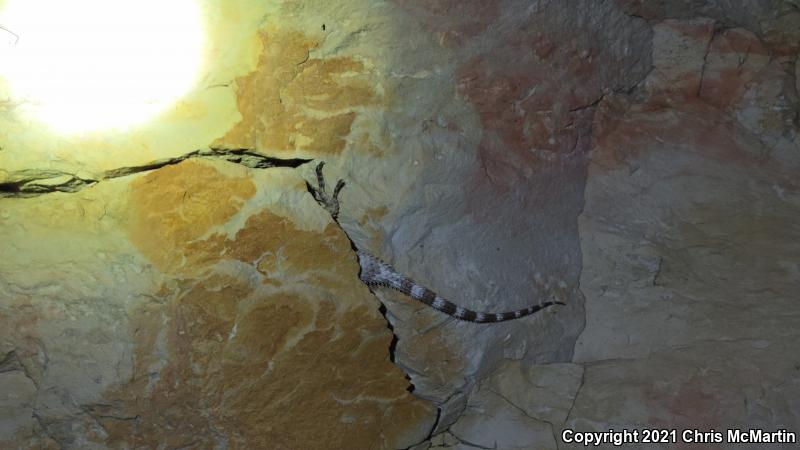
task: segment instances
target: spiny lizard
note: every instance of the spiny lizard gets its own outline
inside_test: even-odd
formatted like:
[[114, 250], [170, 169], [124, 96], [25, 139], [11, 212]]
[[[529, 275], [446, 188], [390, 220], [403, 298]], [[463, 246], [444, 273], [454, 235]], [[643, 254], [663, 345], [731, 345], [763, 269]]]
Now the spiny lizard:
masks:
[[[457, 305], [439, 296], [434, 292], [396, 271], [393, 267], [367, 252], [357, 248], [350, 238], [352, 245], [357, 254], [360, 267], [359, 279], [369, 287], [382, 286], [395, 289], [439, 311], [449, 315], [459, 320], [478, 323], [490, 323], [507, 321], [531, 315], [545, 308], [555, 305], [564, 305], [564, 303], [549, 301], [522, 309], [502, 313], [479, 312], [473, 311]], [[330, 213], [334, 221], [347, 234], [338, 222], [339, 206], [338, 195], [346, 183], [339, 179], [331, 195], [327, 193], [326, 186], [322, 171], [325, 162], [320, 162], [316, 168], [317, 187], [307, 182], [307, 188], [317, 202]]]

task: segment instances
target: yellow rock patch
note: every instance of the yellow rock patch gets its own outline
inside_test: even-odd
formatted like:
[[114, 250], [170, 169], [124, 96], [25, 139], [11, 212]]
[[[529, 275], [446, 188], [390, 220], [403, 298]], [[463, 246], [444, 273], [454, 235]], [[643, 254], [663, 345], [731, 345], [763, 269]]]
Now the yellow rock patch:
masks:
[[214, 145], [220, 146], [268, 149], [273, 154], [289, 156], [300, 154], [338, 153], [343, 149], [355, 119], [357, 108], [377, 104], [380, 98], [373, 88], [374, 82], [370, 82], [370, 73], [363, 63], [348, 57], [339, 57], [324, 59], [312, 58], [309, 53], [320, 44], [317, 40], [298, 32], [272, 28], [262, 33], [263, 49], [256, 70], [247, 76], [237, 78], [237, 104], [243, 119]]
[[224, 224], [239, 211], [245, 201], [255, 193], [255, 187], [252, 181], [244, 176], [239, 178], [223, 176], [211, 165], [196, 161], [188, 160], [179, 164], [165, 167], [134, 180], [131, 184], [130, 206], [132, 212], [129, 225], [130, 241], [162, 271], [173, 272], [183, 267], [197, 266], [201, 259], [208, 259], [211, 249], [206, 246], [207, 240], [201, 239], [213, 226]]
[[[358, 265], [345, 236], [333, 223], [321, 231], [300, 229], [293, 219], [262, 209], [253, 212], [234, 235], [225, 234], [221, 226], [243, 210], [243, 200], [257, 195], [251, 178], [225, 175], [208, 163], [186, 162], [157, 170], [132, 182], [130, 197], [133, 207], [130, 236], [135, 245], [158, 265], [179, 273], [182, 278], [163, 287], [155, 301], [137, 305], [129, 312], [135, 329], [134, 374], [131, 381], [108, 392], [105, 400], [114, 407], [96, 414], [109, 436], [105, 444], [115, 447], [178, 447], [213, 448], [227, 442], [228, 448], [269, 449], [322, 449], [399, 448], [424, 438], [435, 417], [433, 406], [409, 394], [406, 376], [388, 360], [392, 337], [374, 299], [357, 278]], [[302, 184], [288, 187], [275, 184], [274, 189], [302, 189]], [[136, 419], [118, 421], [110, 416]]]

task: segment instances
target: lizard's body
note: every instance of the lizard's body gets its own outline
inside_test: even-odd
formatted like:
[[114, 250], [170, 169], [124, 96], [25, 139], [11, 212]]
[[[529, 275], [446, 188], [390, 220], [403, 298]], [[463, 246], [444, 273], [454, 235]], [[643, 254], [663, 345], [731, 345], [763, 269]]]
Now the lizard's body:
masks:
[[[478, 312], [461, 307], [439, 296], [434, 292], [396, 271], [393, 267], [367, 252], [359, 249], [353, 244], [357, 254], [360, 267], [359, 279], [370, 287], [381, 286], [395, 289], [435, 309], [460, 320], [479, 323], [490, 323], [507, 321], [531, 315], [547, 307], [555, 305], [564, 305], [559, 302], [545, 302], [518, 310], [498, 313]], [[345, 183], [340, 179], [330, 197], [326, 191], [322, 168], [325, 162], [321, 162], [316, 169], [318, 186], [307, 185], [315, 200], [327, 210], [338, 225], [339, 208], [338, 197], [339, 192]]]

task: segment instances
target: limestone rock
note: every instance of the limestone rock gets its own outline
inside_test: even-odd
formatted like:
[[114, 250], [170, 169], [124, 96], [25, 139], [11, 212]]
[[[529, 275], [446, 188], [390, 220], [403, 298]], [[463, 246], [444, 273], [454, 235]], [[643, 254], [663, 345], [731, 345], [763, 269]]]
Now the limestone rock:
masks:
[[500, 396], [513, 406], [523, 411], [527, 416], [550, 424], [557, 429], [564, 424], [571, 409], [577, 392], [582, 382], [584, 369], [579, 365], [565, 363], [525, 366], [519, 362], [513, 361], [505, 364], [499, 368], [498, 372], [484, 382], [486, 388]]
[[[452, 301], [475, 310], [509, 310], [549, 298], [560, 298], [570, 306], [532, 318], [488, 328], [453, 322], [392, 293], [378, 293], [387, 305], [398, 339], [395, 361], [409, 373], [419, 395], [442, 402], [456, 391], [467, 391], [507, 356], [530, 361], [567, 360], [571, 351], [571, 340], [582, 327], [581, 298], [575, 282], [577, 260], [573, 219], [579, 212], [581, 184], [593, 106], [606, 92], [633, 87], [649, 69], [650, 30], [644, 21], [626, 16], [610, 2], [542, 2], [498, 8], [478, 3], [397, 1], [408, 18], [404, 23], [414, 31], [409, 42], [426, 42], [430, 53], [424, 60], [408, 59], [407, 73], [430, 73], [430, 77], [406, 76], [395, 89], [416, 101], [390, 116], [396, 135], [403, 135], [397, 127], [422, 118], [421, 135], [394, 140], [405, 156], [398, 159], [390, 152], [370, 177], [352, 176], [354, 183], [371, 194], [370, 203], [391, 205], [383, 218], [364, 214], [366, 223], [391, 240], [370, 239], [358, 243], [382, 255], [399, 269]], [[455, 79], [456, 97], [428, 95], [430, 85], [447, 90], [449, 79]], [[388, 184], [402, 200], [397, 202], [372, 187]], [[397, 167], [408, 168], [407, 176], [397, 176]], [[465, 15], [461, 8], [477, 12]]]
[[481, 448], [524, 449], [557, 448], [556, 439], [565, 425], [566, 419], [574, 404], [575, 397], [583, 380], [583, 367], [571, 364], [552, 364], [527, 366], [515, 361], [503, 364], [495, 374], [480, 383], [476, 391], [470, 397], [465, 411], [447, 431], [435, 430], [431, 440], [432, 448], [461, 449], [477, 447]]
[[687, 98], [696, 97], [701, 89], [704, 73], [709, 44], [714, 34], [714, 23], [711, 19], [699, 18], [691, 20], [666, 20], [653, 26], [653, 69], [645, 81], [645, 85], [651, 96], [659, 95], [665, 102], [672, 103], [684, 102]]
[[775, 51], [778, 56], [789, 56], [796, 55], [800, 49], [800, 11], [797, 10], [797, 4], [788, 1], [776, 8], [773, 16], [761, 23], [761, 27], [764, 37], [765, 42], [769, 44]]
[[765, 69], [770, 62], [770, 52], [756, 35], [746, 30], [739, 28], [733, 28], [719, 31], [709, 39], [705, 56], [705, 64], [702, 70], [702, 83], [698, 95], [708, 102], [721, 108], [727, 109], [742, 96], [744, 92], [761, 71]]
[[[800, 277], [798, 103], [797, 0], [659, 0], [487, 2], [474, 0], [213, 1], [203, 2], [209, 61], [181, 101], [148, 122], [126, 129], [67, 135], [55, 133], [21, 113], [25, 102], [0, 82], [0, 381], [0, 448], [471, 448], [565, 448], [558, 433], [565, 427], [599, 431], [615, 426], [798, 426], [796, 294]], [[509, 310], [548, 300], [565, 302], [533, 317], [487, 327], [459, 322], [394, 292], [363, 287], [350, 242], [305, 191], [313, 160], [325, 160], [328, 180], [346, 179], [339, 221], [356, 244], [459, 305], [483, 311]]]
[[797, 4], [795, 0], [712, 0], [708, 1], [688, 0], [662, 0], [652, 1], [630, 0], [619, 0], [617, 3], [630, 14], [655, 22], [670, 19], [686, 20], [701, 17], [710, 18], [727, 28], [735, 28], [740, 27], [758, 35], [771, 49], [778, 56], [796, 54], [798, 47], [798, 19]]
[[[599, 105], [595, 119], [595, 145], [591, 158], [584, 211], [580, 221], [583, 254], [582, 291], [586, 296], [587, 324], [575, 347], [574, 361], [585, 365], [584, 379], [566, 425], [580, 431], [654, 427], [701, 430], [734, 428], [797, 429], [797, 360], [790, 349], [800, 344], [796, 323], [797, 261], [800, 256], [800, 236], [793, 225], [800, 216], [796, 167], [800, 160], [795, 141], [796, 94], [786, 70], [776, 61], [775, 52], [753, 33], [736, 28], [698, 34], [697, 22], [668, 21], [655, 25], [673, 36], [654, 43], [654, 52], [667, 51], [667, 60], [655, 54], [654, 61], [674, 61], [679, 69], [650, 74], [645, 92], [608, 97]], [[703, 56], [702, 76], [696, 76], [698, 55]], [[579, 443], [560, 448], [583, 448]], [[709, 50], [700, 53], [704, 40]]]
[[[791, 348], [796, 344], [796, 338], [788, 343], [762, 340], [716, 341], [699, 342], [679, 348], [651, 353], [648, 357], [598, 362], [587, 367], [584, 382], [567, 425], [571, 430], [586, 431], [657, 428], [684, 430], [724, 431], [729, 428], [749, 429], [758, 428], [771, 431], [783, 428], [793, 431], [800, 420], [798, 413], [800, 389], [795, 358], [779, 356], [792, 354]], [[794, 448], [797, 444], [767, 444], [782, 449]], [[561, 445], [561, 448], [573, 449], [584, 448], [582, 444]], [[763, 443], [742, 448], [763, 448]], [[667, 448], [681, 448], [678, 444]]]
[[459, 443], [449, 448], [458, 449], [475, 448], [499, 448], [511, 450], [522, 449], [528, 450], [541, 449], [556, 449], [555, 436], [550, 424], [537, 420], [528, 416], [521, 410], [508, 403], [504, 398], [490, 391], [479, 391], [472, 397], [470, 406], [461, 418], [450, 429], [450, 433]]
[[464, 412], [468, 405], [469, 395], [465, 392], [457, 392], [449, 398], [439, 404], [439, 413], [436, 427], [432, 430], [432, 434], [436, 435], [445, 431], [458, 420]]
[[[409, 395], [404, 374], [390, 363], [388, 349], [392, 338], [375, 301], [357, 277], [357, 264], [343, 235], [325, 217], [305, 191], [304, 181], [285, 169], [271, 169], [268, 174], [226, 164], [188, 161], [130, 179], [102, 183], [81, 197], [38, 197], [13, 204], [2, 241], [27, 256], [13, 262], [25, 272], [4, 265], [3, 341], [3, 387], [19, 386], [3, 395], [3, 441], [22, 443], [33, 433], [42, 433], [63, 448], [112, 448], [172, 446], [244, 446], [252, 448], [397, 448], [423, 441], [436, 419], [432, 406]], [[113, 230], [108, 238], [90, 229], [105, 226]], [[38, 240], [22, 239], [25, 235], [41, 236]]]
[[25, 372], [24, 368], [20, 363], [15, 352], [11, 351], [2, 356], [0, 363], [0, 383], [3, 387], [3, 396], [0, 400], [0, 436], [8, 436], [19, 430], [33, 431], [37, 427], [32, 413], [33, 413], [37, 388], [33, 381]]

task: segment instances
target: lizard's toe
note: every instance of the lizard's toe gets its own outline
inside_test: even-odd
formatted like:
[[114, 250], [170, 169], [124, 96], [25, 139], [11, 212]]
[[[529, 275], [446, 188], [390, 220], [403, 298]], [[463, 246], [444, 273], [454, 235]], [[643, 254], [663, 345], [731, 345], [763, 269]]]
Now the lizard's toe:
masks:
[[307, 188], [312, 194], [315, 200], [329, 212], [335, 221], [338, 217], [339, 207], [338, 195], [345, 184], [344, 180], [339, 179], [331, 196], [327, 192], [326, 185], [323, 172], [323, 168], [326, 162], [322, 161], [316, 166], [315, 170], [317, 181], [317, 186], [313, 186], [310, 182], [306, 182]]

